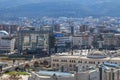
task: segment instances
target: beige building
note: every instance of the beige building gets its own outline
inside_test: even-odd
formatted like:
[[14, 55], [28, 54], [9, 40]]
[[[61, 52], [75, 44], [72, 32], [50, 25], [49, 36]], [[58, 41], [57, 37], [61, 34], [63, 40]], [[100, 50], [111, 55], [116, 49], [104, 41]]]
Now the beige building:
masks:
[[110, 45], [118, 47], [120, 46], [120, 34], [107, 33], [105, 33], [104, 35], [103, 33], [104, 45], [108, 46], [112, 46]]
[[73, 55], [69, 54], [65, 55], [66, 54], [62, 55], [63, 54], [59, 55], [55, 55], [51, 56], [51, 67], [57, 70], [71, 72], [77, 71], [76, 70], [77, 65], [79, 68], [79, 72], [81, 68], [83, 70], [90, 67], [91, 66], [97, 66], [95, 65], [103, 64], [105, 62], [109, 62], [117, 64], [120, 64], [120, 58], [118, 57], [113, 57], [113, 58], [108, 56], [108, 55], [104, 53], [106, 52], [101, 51], [92, 51], [88, 54], [86, 55], [88, 56], [77, 55]]

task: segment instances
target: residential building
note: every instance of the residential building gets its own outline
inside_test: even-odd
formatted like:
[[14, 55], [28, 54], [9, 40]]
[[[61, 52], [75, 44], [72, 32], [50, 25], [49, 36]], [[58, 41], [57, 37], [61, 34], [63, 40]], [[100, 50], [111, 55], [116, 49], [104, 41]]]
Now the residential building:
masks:
[[13, 34], [17, 32], [19, 27], [18, 25], [11, 25], [7, 24], [9, 25], [5, 24], [1, 24], [0, 26], [0, 30], [4, 30], [8, 32], [9, 34]]
[[39, 51], [41, 49], [47, 51], [48, 53], [49, 49], [49, 39], [50, 31], [48, 30], [43, 29], [41, 30], [36, 30], [31, 27], [27, 27], [29, 28], [25, 28], [24, 30], [20, 30], [18, 33], [18, 50], [20, 53], [25, 50], [32, 50], [33, 51], [38, 49]]
[[89, 32], [85, 32], [78, 35], [74, 35], [73, 38], [73, 47], [82, 48], [90, 48], [92, 45], [93, 41], [93, 37]]
[[15, 38], [10, 36], [9, 35], [7, 32], [2, 30], [1, 32], [0, 30], [0, 53], [9, 53], [14, 52], [15, 42]]

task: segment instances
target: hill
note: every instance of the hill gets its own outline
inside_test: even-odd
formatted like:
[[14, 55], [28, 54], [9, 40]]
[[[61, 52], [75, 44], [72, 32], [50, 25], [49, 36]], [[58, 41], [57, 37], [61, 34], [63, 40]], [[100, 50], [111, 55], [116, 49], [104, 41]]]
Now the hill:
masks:
[[[69, 17], [78, 17], [93, 16], [97, 17], [102, 16], [120, 16], [120, 11], [119, 9], [120, 5], [120, 1], [118, 0], [58, 0], [60, 1], [56, 0], [27, 0], [23, 1], [25, 0], [16, 0], [13, 2], [7, 2], [11, 0], [1, 0], [0, 3], [4, 5], [0, 5], [0, 16], [29, 16], [27, 17], [32, 16], [37, 16], [41, 17], [45, 16], [54, 17], [64, 16]], [[5, 4], [3, 4], [3, 3], [7, 3]]]

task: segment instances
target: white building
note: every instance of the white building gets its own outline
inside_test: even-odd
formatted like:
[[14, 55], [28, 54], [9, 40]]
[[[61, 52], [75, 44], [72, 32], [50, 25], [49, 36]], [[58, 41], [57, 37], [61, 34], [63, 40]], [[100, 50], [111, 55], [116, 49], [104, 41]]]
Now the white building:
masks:
[[74, 74], [62, 72], [48, 71], [40, 71], [36, 73], [32, 72], [31, 73], [32, 79], [30, 80], [34, 79], [35, 80], [75, 80]]
[[32, 72], [32, 74], [31, 74], [33, 79], [38, 80], [100, 80], [99, 77], [99, 73], [98, 69], [93, 69], [95, 70], [88, 70], [80, 72], [73, 74], [64, 72], [50, 71], [40, 71], [36, 73]]
[[14, 51], [15, 39], [9, 36], [9, 34], [5, 31], [0, 31], [0, 53], [9, 53]]
[[73, 46], [81, 47], [83, 46], [86, 47], [84, 46], [89, 47], [92, 45], [93, 40], [93, 36], [91, 35], [87, 32], [83, 33], [82, 33], [78, 35], [74, 35], [73, 38]]
[[89, 70], [78, 72], [76, 75], [77, 80], [100, 80], [99, 77], [99, 70], [97, 69], [92, 69], [94, 70]]

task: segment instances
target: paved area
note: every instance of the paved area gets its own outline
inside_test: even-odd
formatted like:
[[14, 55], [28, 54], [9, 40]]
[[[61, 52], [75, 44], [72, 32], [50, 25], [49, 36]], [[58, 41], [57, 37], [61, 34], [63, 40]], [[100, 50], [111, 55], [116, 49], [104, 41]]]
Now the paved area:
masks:
[[[11, 76], [4, 74], [1, 78], [0, 76], [0, 80], [10, 80], [9, 77]], [[18, 80], [28, 80], [29, 76], [24, 75], [26, 76], [21, 75], [20, 77], [22, 78]]]

